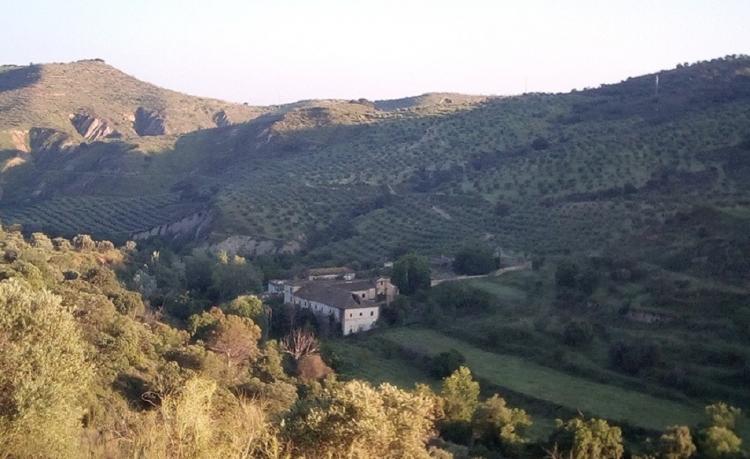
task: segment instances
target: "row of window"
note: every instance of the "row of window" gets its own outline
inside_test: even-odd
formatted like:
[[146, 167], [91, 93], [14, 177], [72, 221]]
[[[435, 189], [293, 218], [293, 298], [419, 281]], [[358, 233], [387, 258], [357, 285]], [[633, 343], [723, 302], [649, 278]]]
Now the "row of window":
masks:
[[[374, 316], [374, 311], [370, 311], [370, 316]], [[351, 318], [353, 317], [353, 313], [350, 312], [349, 315], [350, 319]], [[363, 315], [363, 313], [361, 312], [359, 312], [359, 316], [362, 317]]]

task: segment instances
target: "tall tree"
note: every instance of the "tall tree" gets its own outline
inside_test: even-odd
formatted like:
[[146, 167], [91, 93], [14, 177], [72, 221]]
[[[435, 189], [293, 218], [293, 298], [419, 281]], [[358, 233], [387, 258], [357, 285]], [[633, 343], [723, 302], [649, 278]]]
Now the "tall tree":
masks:
[[471, 372], [467, 367], [462, 366], [451, 375], [443, 380], [441, 395], [445, 402], [444, 408], [446, 417], [449, 421], [470, 421], [478, 404], [478, 398], [480, 389], [479, 384], [473, 380]]
[[687, 426], [670, 426], [661, 436], [659, 440], [659, 447], [660, 457], [667, 459], [689, 459], [696, 451], [696, 447], [693, 442], [690, 430]]
[[69, 309], [61, 305], [61, 299], [47, 291], [34, 289], [25, 282], [12, 279], [0, 282], [0, 375], [0, 432], [1, 457], [73, 457], [81, 437], [82, 397], [86, 392], [93, 371], [85, 359], [85, 348], [77, 325]]
[[513, 449], [528, 441], [523, 437], [523, 430], [531, 426], [531, 418], [524, 410], [509, 407], [503, 398], [496, 394], [478, 405], [472, 418], [472, 430], [474, 438], [492, 445], [499, 445], [504, 448], [505, 452], [510, 454]]
[[401, 294], [410, 295], [420, 290], [426, 289], [430, 287], [431, 279], [431, 275], [429, 263], [426, 258], [413, 253], [410, 253], [398, 259], [394, 264], [392, 276], [393, 283], [398, 287]]

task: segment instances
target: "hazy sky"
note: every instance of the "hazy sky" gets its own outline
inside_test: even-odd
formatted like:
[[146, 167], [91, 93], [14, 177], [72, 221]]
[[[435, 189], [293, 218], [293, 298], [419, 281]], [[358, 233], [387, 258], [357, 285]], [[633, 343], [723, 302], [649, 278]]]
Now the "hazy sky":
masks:
[[1, 0], [3, 14], [0, 21], [0, 63], [58, 62], [98, 57], [136, 77], [174, 90], [254, 104], [269, 104], [311, 98], [391, 98], [433, 91], [446, 91], [485, 94], [513, 94], [525, 91], [563, 91], [622, 80], [626, 77], [672, 67], [679, 62], [702, 60], [729, 54], [750, 53], [750, 0], [581, 1], [383, 0], [276, 0], [272, 1], [232, 0], [97, 0]]

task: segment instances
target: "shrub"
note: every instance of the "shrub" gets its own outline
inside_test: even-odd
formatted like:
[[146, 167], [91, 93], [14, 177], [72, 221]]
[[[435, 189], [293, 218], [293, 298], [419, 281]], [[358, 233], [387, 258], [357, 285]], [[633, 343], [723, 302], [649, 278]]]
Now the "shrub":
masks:
[[90, 235], [83, 234], [85, 235], [79, 235], [75, 236], [72, 240], [72, 244], [75, 249], [80, 251], [87, 250], [93, 250], [96, 248], [96, 244], [94, 240], [93, 240]]
[[466, 359], [461, 353], [454, 349], [449, 351], [440, 353], [430, 359], [430, 372], [437, 378], [443, 378], [449, 376], [465, 363]]
[[430, 296], [445, 314], [450, 315], [476, 313], [486, 311], [490, 308], [493, 298], [489, 293], [462, 282], [447, 282], [437, 286], [431, 290]]
[[144, 313], [145, 307], [139, 294], [134, 292], [126, 291], [122, 291], [114, 295], [111, 299], [115, 307], [119, 313], [133, 317]]
[[33, 247], [47, 250], [51, 250], [53, 248], [53, 244], [51, 240], [45, 234], [36, 232], [38, 233], [32, 233], [30, 242]]
[[557, 428], [552, 437], [556, 449], [560, 448], [563, 454], [559, 457], [569, 457], [577, 459], [620, 459], [625, 451], [622, 442], [622, 433], [619, 427], [609, 425], [605, 420], [593, 418], [589, 420], [575, 418], [565, 422], [556, 420]]
[[115, 246], [114, 245], [111, 241], [103, 240], [104, 241], [100, 241], [96, 242], [96, 247], [97, 251], [101, 252], [112, 251], [110, 250], [115, 250]]
[[609, 350], [610, 360], [613, 366], [629, 374], [637, 374], [644, 369], [652, 368], [661, 363], [661, 354], [659, 349], [655, 344], [647, 342], [632, 343], [618, 342], [612, 345]]

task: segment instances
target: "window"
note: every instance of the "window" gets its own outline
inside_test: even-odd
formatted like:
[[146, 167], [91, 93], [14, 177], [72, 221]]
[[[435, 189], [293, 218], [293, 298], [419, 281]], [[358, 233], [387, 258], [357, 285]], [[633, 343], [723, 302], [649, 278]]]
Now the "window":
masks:
[[362, 293], [361, 296], [363, 298], [365, 298], [365, 293]]
[[349, 314], [350, 318], [352, 317], [352, 313]]
[[361, 311], [359, 314], [360, 318], [363, 314]]
[[371, 311], [370, 314], [372, 316], [374, 316], [374, 311]]

